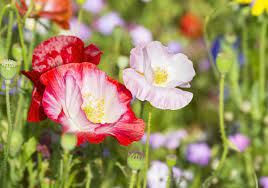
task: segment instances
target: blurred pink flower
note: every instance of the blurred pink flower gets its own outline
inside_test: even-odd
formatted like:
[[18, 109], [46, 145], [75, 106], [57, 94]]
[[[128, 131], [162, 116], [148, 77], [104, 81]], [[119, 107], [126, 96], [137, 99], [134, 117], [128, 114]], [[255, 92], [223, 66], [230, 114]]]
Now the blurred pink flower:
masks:
[[230, 140], [232, 144], [234, 144], [239, 151], [242, 152], [247, 148], [248, 148], [248, 147], [250, 143], [250, 139], [246, 136], [239, 133], [234, 135], [229, 136], [229, 140]]
[[142, 101], [149, 101], [155, 108], [175, 110], [185, 107], [192, 100], [193, 94], [175, 87], [186, 88], [190, 87], [189, 83], [195, 75], [195, 71], [191, 62], [186, 55], [180, 53], [176, 54], [170, 53], [167, 47], [163, 46], [160, 42], [156, 41], [147, 44], [141, 44], [131, 50], [130, 63], [131, 68], [125, 69], [123, 72], [123, 79], [126, 86], [136, 98]]
[[137, 46], [137, 45], [150, 42], [152, 41], [152, 35], [151, 31], [144, 27], [140, 25], [137, 25], [135, 26], [130, 29], [130, 37], [131, 35], [133, 45]]

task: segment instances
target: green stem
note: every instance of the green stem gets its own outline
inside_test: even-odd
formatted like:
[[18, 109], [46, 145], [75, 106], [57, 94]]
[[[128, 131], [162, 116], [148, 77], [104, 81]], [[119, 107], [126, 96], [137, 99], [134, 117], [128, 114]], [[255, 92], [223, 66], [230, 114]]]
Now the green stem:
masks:
[[245, 92], [249, 91], [248, 90], [249, 84], [249, 67], [250, 69], [248, 58], [249, 57], [248, 54], [248, 26], [246, 25], [246, 21], [244, 21], [242, 31], [242, 49], [244, 58], [244, 62], [243, 79], [243, 83]]
[[223, 74], [221, 74], [220, 79], [220, 88], [219, 105], [219, 119], [220, 129], [221, 137], [223, 145], [223, 152], [218, 166], [216, 170], [216, 171], [221, 170], [222, 167], [224, 163], [228, 153], [228, 141], [225, 130], [224, 119], [224, 93], [225, 75]]
[[147, 174], [149, 163], [149, 145], [151, 124], [152, 113], [153, 112], [149, 111], [148, 116], [147, 132], [146, 140], [146, 144], [145, 148], [146, 146], [145, 155], [145, 164], [144, 175], [143, 188], [146, 188], [147, 184]]
[[137, 175], [137, 188], [141, 188], [141, 172], [139, 171]]
[[10, 11], [9, 14], [9, 20], [8, 27], [7, 36], [6, 51], [7, 57], [10, 49], [12, 37], [12, 30], [14, 19], [14, 15], [13, 11]]
[[136, 170], [132, 170], [132, 173], [130, 183], [129, 188], [134, 188], [135, 184], [137, 171]]
[[172, 172], [172, 167], [169, 167], [169, 172], [166, 185], [166, 188], [170, 188], [171, 186]]
[[7, 142], [7, 143], [5, 147], [4, 153], [3, 168], [2, 170], [3, 174], [2, 176], [3, 180], [2, 184], [4, 188], [5, 186], [6, 188], [6, 179], [8, 174], [8, 170], [7, 166], [9, 153], [10, 147], [11, 138], [12, 134], [12, 126], [11, 113], [10, 96], [9, 92], [10, 88], [9, 89], [10, 84], [10, 80], [5, 80], [6, 90], [6, 107], [8, 122]]
[[265, 18], [264, 18], [262, 22], [260, 33], [260, 45], [259, 54], [260, 58], [259, 73], [259, 93], [260, 101], [259, 99], [261, 111], [262, 114], [263, 110], [262, 104], [264, 104], [266, 88], [265, 89], [266, 83], [266, 67], [265, 63], [266, 59], [266, 53], [265, 55], [266, 49], [266, 44], [267, 26], [267, 22]]
[[91, 181], [92, 177], [92, 174], [90, 164], [88, 164], [86, 170], [87, 168], [87, 175], [86, 186], [84, 187], [89, 188], [90, 188]]

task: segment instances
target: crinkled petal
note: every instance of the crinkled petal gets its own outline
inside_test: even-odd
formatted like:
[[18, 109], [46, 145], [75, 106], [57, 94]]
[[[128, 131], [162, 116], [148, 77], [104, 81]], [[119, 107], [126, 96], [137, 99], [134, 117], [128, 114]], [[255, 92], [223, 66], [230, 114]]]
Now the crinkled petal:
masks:
[[89, 62], [97, 65], [99, 64], [102, 53], [99, 48], [94, 45], [95, 44], [91, 44], [85, 48], [84, 51], [84, 57], [83, 61], [85, 62]]

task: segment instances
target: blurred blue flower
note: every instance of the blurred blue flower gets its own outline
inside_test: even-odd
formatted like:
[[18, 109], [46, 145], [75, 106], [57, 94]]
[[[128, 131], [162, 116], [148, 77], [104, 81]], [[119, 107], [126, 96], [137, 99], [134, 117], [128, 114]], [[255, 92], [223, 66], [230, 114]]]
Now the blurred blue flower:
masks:
[[239, 133], [234, 135], [229, 136], [229, 140], [230, 140], [232, 144], [234, 144], [239, 151], [242, 152], [247, 148], [248, 148], [248, 147], [250, 143], [250, 139], [246, 136]]
[[82, 23], [80, 23], [79, 24], [78, 19], [74, 18], [70, 21], [70, 32], [74, 35], [82, 39], [83, 40], [88, 40], [91, 36], [92, 32], [90, 28], [86, 25]]
[[179, 147], [181, 140], [185, 138], [188, 135], [186, 131], [184, 130], [180, 130], [173, 132], [169, 133], [166, 137], [165, 143], [165, 147], [167, 147], [169, 149], [175, 149]]
[[134, 25], [136, 26], [131, 26], [129, 30], [130, 36], [131, 36], [133, 45], [135, 46], [139, 44], [151, 42], [153, 38], [152, 35], [151, 31], [148, 29], [140, 25]]
[[199, 71], [201, 72], [205, 72], [209, 70], [210, 68], [210, 63], [208, 59], [203, 59], [199, 62], [198, 67]]
[[174, 41], [170, 41], [167, 46], [168, 46], [169, 51], [172, 53], [177, 53], [181, 52], [182, 48], [182, 45], [178, 42]]
[[263, 188], [268, 188], [268, 177], [266, 176], [264, 176], [260, 178], [260, 184], [262, 187]]
[[[214, 61], [215, 64], [217, 56], [222, 50], [222, 46], [224, 41], [224, 37], [222, 36], [220, 36], [216, 38], [212, 44], [211, 51], [212, 57]], [[240, 41], [241, 40], [237, 39], [236, 40], [232, 45], [233, 50], [235, 51], [237, 55], [237, 59], [240, 65], [243, 65], [245, 61], [243, 53], [241, 52]]]
[[197, 164], [203, 166], [208, 165], [209, 162], [211, 158], [211, 151], [209, 147], [206, 143], [192, 143], [194, 144], [189, 144], [187, 148], [186, 155], [187, 160], [195, 164]]
[[103, 16], [96, 20], [95, 24], [94, 25], [97, 31], [98, 31], [104, 35], [110, 35], [113, 31], [116, 26], [122, 26], [124, 25], [124, 21], [123, 20], [119, 15], [119, 14], [115, 12], [111, 12]]
[[83, 8], [86, 10], [94, 14], [97, 14], [102, 11], [105, 6], [105, 1], [103, 0], [88, 0], [84, 3]]
[[[164, 146], [166, 139], [165, 135], [164, 135], [160, 133], [154, 133], [150, 135], [150, 139], [149, 141], [150, 145], [153, 149], [157, 149], [163, 146]], [[145, 134], [142, 138], [142, 142], [145, 143], [146, 143], [146, 136]]]

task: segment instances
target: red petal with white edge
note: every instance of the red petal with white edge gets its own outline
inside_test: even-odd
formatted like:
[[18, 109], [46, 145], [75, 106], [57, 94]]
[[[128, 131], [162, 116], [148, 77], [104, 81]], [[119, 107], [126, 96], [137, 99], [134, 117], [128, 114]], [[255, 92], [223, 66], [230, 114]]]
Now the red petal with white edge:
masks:
[[[40, 79], [41, 81], [46, 87], [43, 98], [43, 106], [48, 117], [57, 122], [63, 124], [63, 131], [76, 134], [78, 138], [78, 145], [85, 142], [96, 143], [103, 141], [106, 136], [113, 136], [123, 145], [127, 145], [134, 141], [140, 140], [144, 133], [144, 123], [141, 119], [137, 119], [130, 108], [131, 94], [123, 85], [110, 78], [101, 71], [94, 65], [90, 63], [83, 63], [79, 64], [73, 63], [72, 64], [64, 65], [57, 67], [43, 74]], [[102, 97], [108, 97], [108, 98], [113, 106], [108, 105], [109, 109], [112, 108], [109, 112], [118, 115], [117, 112], [121, 112], [119, 119], [115, 119], [115, 122], [103, 124], [95, 123], [90, 122], [81, 108], [84, 99], [82, 97], [81, 90], [86, 91], [95, 91], [96, 88], [98, 93], [102, 93]], [[110, 98], [112, 94], [118, 99]], [[106, 103], [103, 104], [107, 107]]]
[[33, 53], [33, 57], [32, 64], [33, 70], [40, 72], [44, 72], [49, 70], [54, 67], [64, 64], [73, 63], [79, 63], [83, 61], [83, 56], [84, 44], [79, 38], [72, 36], [57, 36], [51, 38], [46, 41], [42, 42], [38, 47], [36, 47]]
[[91, 44], [85, 48], [84, 51], [84, 57], [83, 61], [86, 62], [90, 62], [97, 65], [99, 64], [101, 57], [102, 53], [103, 54], [98, 47], [97, 47], [93, 44]]

